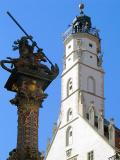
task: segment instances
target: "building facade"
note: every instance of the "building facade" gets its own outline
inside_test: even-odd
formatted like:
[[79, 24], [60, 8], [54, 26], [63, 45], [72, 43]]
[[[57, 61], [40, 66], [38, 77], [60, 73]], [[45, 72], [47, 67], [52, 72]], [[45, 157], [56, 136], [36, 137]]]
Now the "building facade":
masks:
[[47, 147], [46, 160], [112, 160], [119, 159], [120, 141], [120, 130], [115, 126], [113, 118], [109, 121], [107, 121], [104, 116], [104, 71], [102, 65], [102, 58], [103, 56], [101, 52], [101, 42], [98, 30], [92, 26], [91, 18], [85, 15], [83, 11], [85, 5], [81, 4], [79, 9], [81, 10], [80, 15], [75, 18], [72, 23], [70, 28], [65, 32], [64, 37], [64, 45], [65, 49], [64, 58], [63, 70], [61, 78], [62, 83], [61, 86], [61, 111], [59, 116], [58, 123], [54, 128], [54, 134], [52, 138]]

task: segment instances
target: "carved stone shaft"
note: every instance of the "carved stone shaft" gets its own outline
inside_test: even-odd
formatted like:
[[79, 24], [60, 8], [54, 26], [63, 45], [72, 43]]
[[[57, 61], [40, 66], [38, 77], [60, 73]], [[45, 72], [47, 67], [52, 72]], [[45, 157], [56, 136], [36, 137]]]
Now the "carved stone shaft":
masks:
[[[39, 106], [26, 106], [26, 104], [22, 104], [25, 106], [19, 107], [18, 108], [18, 136], [17, 145], [17, 149], [19, 153], [23, 153], [23, 151], [25, 151], [28, 147], [28, 149], [37, 153], [38, 151], [38, 122], [39, 110]], [[27, 108], [28, 107], [30, 108]]]

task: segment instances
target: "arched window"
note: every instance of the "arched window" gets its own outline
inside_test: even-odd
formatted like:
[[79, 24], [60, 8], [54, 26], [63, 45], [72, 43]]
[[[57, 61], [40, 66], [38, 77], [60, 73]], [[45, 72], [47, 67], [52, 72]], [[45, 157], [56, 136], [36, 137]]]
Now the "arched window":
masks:
[[66, 146], [68, 146], [72, 144], [73, 142], [73, 131], [71, 126], [67, 128], [66, 135]]
[[88, 76], [87, 83], [87, 90], [92, 93], [95, 93], [96, 91], [96, 87], [95, 80], [91, 75], [89, 78]]
[[72, 93], [73, 89], [73, 83], [72, 78], [70, 78], [67, 83], [67, 96], [68, 96]]
[[72, 120], [73, 116], [73, 113], [71, 108], [70, 108], [67, 113], [67, 121], [68, 121]]

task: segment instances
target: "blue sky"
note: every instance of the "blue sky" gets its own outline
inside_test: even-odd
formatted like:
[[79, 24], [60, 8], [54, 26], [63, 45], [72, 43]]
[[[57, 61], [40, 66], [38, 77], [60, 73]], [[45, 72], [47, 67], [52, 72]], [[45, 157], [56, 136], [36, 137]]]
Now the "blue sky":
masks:
[[[53, 124], [57, 119], [59, 112], [60, 108], [60, 104], [61, 84], [60, 75], [62, 71], [62, 65], [64, 49], [63, 46], [63, 40], [62, 35], [74, 18], [75, 16], [79, 14], [79, 10], [78, 6], [81, 0], [50, 0], [46, 0], [42, 1], [36, 0], [32, 1], [24, 0], [1, 0], [0, 3], [0, 60], [9, 57], [17, 57], [18, 53], [12, 51], [12, 45], [13, 41], [24, 35], [15, 24], [11, 20], [5, 12], [9, 10], [17, 19], [21, 24], [26, 29], [29, 34], [33, 35], [34, 39], [38, 42], [39, 47], [43, 48], [46, 55], [50, 58], [53, 63], [57, 63], [60, 68], [60, 73], [58, 77], [49, 87], [46, 91], [49, 95], [43, 104], [43, 109], [40, 110], [39, 137], [39, 142], [40, 150], [45, 150], [48, 137], [51, 137]], [[105, 112], [106, 118], [114, 117], [116, 125], [120, 128], [120, 106], [119, 102], [120, 98], [120, 42], [120, 22], [119, 18], [120, 14], [120, 0], [84, 0], [85, 6], [85, 13], [92, 17], [92, 24], [100, 30], [100, 34], [102, 41], [102, 51], [104, 55], [104, 64], [103, 64], [105, 72]], [[17, 128], [17, 109], [8, 102], [14, 97], [14, 93], [11, 93], [4, 89], [4, 86], [10, 74], [0, 68], [0, 160], [4, 160], [8, 157], [8, 153], [16, 146]]]

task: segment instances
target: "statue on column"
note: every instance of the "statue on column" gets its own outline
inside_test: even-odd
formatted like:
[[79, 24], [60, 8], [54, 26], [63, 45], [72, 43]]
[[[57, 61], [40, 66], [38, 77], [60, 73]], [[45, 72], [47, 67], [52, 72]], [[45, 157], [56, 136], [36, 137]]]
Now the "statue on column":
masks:
[[[18, 40], [14, 42], [13, 47], [14, 51], [18, 50], [19, 52], [19, 56], [20, 57], [16, 58], [7, 57], [7, 60], [2, 60], [0, 63], [1, 67], [7, 71], [11, 73], [11, 74], [4, 87], [8, 90], [16, 93], [16, 97], [9, 101], [13, 104], [17, 106], [18, 116], [18, 132], [16, 149], [13, 149], [9, 154], [9, 156], [8, 160], [44, 160], [44, 156], [38, 149], [38, 130], [39, 112], [39, 108], [42, 107], [42, 103], [47, 96], [45, 92], [46, 89], [50, 84], [57, 76], [59, 72], [59, 69], [56, 63], [54, 66], [52, 63], [45, 54], [42, 49], [38, 47], [36, 42], [34, 42], [32, 36], [29, 36], [12, 16], [8, 11], [8, 14], [15, 22], [19, 27], [25, 34], [27, 35], [22, 37]], [[11, 64], [11, 67], [7, 67], [9, 66], [6, 64]], [[48, 64], [48, 62], [51, 66], [50, 68]]]

